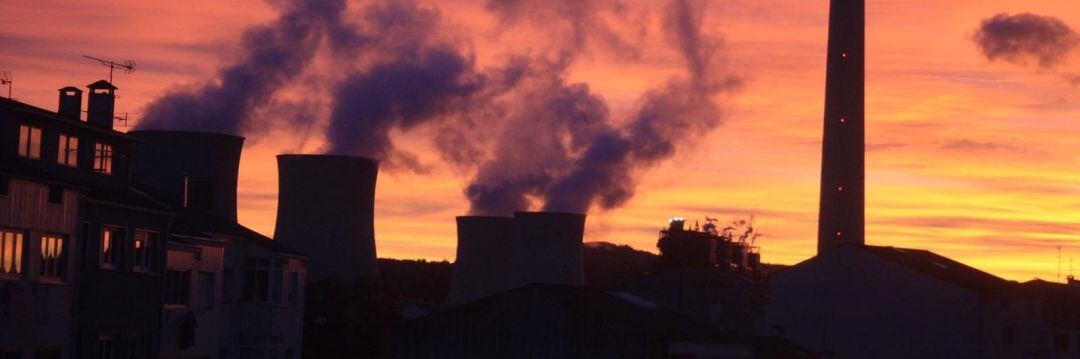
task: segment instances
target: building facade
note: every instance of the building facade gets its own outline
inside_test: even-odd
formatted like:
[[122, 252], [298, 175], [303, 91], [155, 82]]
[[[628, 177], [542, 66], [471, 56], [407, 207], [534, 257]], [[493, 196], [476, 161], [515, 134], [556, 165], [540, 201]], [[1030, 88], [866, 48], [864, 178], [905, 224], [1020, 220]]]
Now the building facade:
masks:
[[162, 239], [169, 235], [171, 211], [130, 187], [130, 152], [135, 140], [112, 128], [116, 88], [104, 80], [88, 85], [87, 116], [82, 119], [82, 91], [70, 86], [59, 90], [59, 111], [53, 112], [8, 99], [0, 99], [0, 136], [4, 145], [0, 152], [0, 265], [0, 312], [5, 318], [0, 325], [0, 353], [13, 357], [58, 358], [147, 358], [156, 356], [165, 250]]

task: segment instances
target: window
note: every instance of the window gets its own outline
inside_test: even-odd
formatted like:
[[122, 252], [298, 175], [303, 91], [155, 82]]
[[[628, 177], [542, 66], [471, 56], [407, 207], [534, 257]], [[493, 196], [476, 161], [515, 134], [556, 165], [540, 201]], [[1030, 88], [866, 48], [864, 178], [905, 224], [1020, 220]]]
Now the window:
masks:
[[124, 228], [112, 227], [105, 227], [102, 233], [101, 251], [100, 261], [102, 268], [109, 268], [113, 269], [118, 268], [120, 255], [126, 235]]
[[213, 182], [207, 179], [184, 177], [184, 207], [191, 207], [211, 211], [214, 209]]
[[276, 303], [281, 302], [282, 268], [282, 262], [280, 258], [262, 258], [250, 257], [245, 259], [245, 268], [243, 282], [243, 300], [249, 301], [268, 302], [272, 301]]
[[1064, 333], [1058, 333], [1054, 335], [1053, 342], [1053, 348], [1055, 352], [1068, 352], [1069, 344], [1068, 335]]
[[54, 185], [50, 185], [48, 189], [48, 203], [57, 204], [63, 204], [63, 198], [64, 192], [62, 187]]
[[289, 304], [295, 305], [299, 304], [299, 290], [300, 292], [299, 283], [299, 276], [297, 272], [289, 272], [289, 291], [288, 298]]
[[59, 145], [57, 155], [57, 160], [58, 164], [70, 167], [77, 167], [78, 159], [78, 138], [76, 137], [63, 134], [59, 134]]
[[112, 165], [113, 151], [111, 145], [100, 143], [96, 143], [94, 149], [94, 156], [93, 171], [104, 174], [112, 174]]
[[40, 159], [41, 153], [41, 145], [42, 129], [30, 126], [23, 125], [20, 127], [18, 155], [23, 157], [33, 159]]
[[1005, 346], [1012, 346], [1015, 342], [1015, 328], [1012, 326], [1005, 326], [1003, 334], [1003, 339], [1002, 341]]
[[99, 335], [97, 342], [97, 351], [96, 359], [116, 359], [120, 357], [118, 340], [117, 340], [115, 335], [109, 334]]
[[64, 280], [66, 271], [66, 252], [65, 239], [60, 236], [45, 235], [41, 237], [40, 243], [41, 253], [41, 259], [40, 276], [45, 277]]
[[211, 272], [199, 272], [197, 281], [198, 285], [198, 302], [195, 308], [202, 309], [212, 309], [214, 305], [215, 291], [215, 275]]
[[133, 270], [148, 272], [153, 270], [157, 264], [159, 241], [158, 233], [140, 230], [137, 230], [132, 244], [134, 256], [133, 265]]
[[21, 359], [23, 354], [17, 349], [10, 349], [0, 348], [0, 359]]
[[0, 230], [0, 276], [16, 277], [22, 274], [23, 262], [23, 233], [9, 230]]
[[185, 306], [189, 305], [189, 299], [191, 275], [191, 271], [167, 270], [165, 274], [164, 283], [165, 287], [164, 304], [168, 305]]

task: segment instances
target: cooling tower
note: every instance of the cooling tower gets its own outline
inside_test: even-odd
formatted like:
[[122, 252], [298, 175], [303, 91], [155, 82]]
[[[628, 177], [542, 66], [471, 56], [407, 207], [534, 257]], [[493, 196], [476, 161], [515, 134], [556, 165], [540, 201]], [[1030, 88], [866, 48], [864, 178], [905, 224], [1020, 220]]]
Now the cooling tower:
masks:
[[239, 165], [244, 138], [225, 134], [173, 131], [131, 131], [129, 135], [139, 140], [132, 156], [135, 168], [132, 172], [136, 182], [149, 188], [171, 205], [179, 207], [198, 207], [235, 222], [237, 215], [237, 182]]
[[309, 256], [307, 275], [310, 281], [330, 280], [345, 284], [365, 284], [367, 280], [378, 276], [374, 231], [374, 199], [378, 162], [366, 158], [328, 155], [278, 155], [279, 177], [278, 209], [274, 239], [284, 244], [297, 249]]
[[542, 212], [516, 212], [514, 216], [515, 230], [518, 237], [516, 242], [519, 262], [515, 286], [525, 285], [531, 283], [542, 283], [576, 285], [584, 285], [584, 278], [582, 262], [582, 245], [586, 215], [581, 214]]
[[515, 242], [516, 238], [513, 218], [504, 217], [462, 216], [457, 218], [457, 253], [452, 281], [447, 302], [451, 305], [465, 303], [508, 289], [513, 278], [516, 252]]

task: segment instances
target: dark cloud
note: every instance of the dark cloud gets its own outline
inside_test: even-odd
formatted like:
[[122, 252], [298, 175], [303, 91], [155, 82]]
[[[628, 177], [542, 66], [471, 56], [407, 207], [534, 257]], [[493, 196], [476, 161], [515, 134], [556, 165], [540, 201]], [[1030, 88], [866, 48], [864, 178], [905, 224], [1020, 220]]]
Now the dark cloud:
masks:
[[244, 134], [259, 128], [252, 123], [252, 115], [256, 109], [267, 103], [284, 84], [296, 78], [315, 57], [322, 39], [327, 30], [341, 27], [341, 13], [345, 8], [345, 0], [292, 0], [276, 2], [281, 15], [272, 23], [247, 29], [242, 40], [240, 60], [219, 70], [215, 80], [194, 88], [174, 90], [150, 103], [146, 108], [137, 128], [204, 131], [234, 134]]
[[1080, 47], [1080, 36], [1062, 20], [1053, 17], [1036, 15], [1028, 13], [1013, 15], [1003, 13], [982, 21], [975, 34], [974, 40], [982, 54], [992, 61], [1001, 60], [1017, 64], [1025, 64], [1034, 59], [1041, 68], [1050, 68], [1065, 62], [1073, 51]]

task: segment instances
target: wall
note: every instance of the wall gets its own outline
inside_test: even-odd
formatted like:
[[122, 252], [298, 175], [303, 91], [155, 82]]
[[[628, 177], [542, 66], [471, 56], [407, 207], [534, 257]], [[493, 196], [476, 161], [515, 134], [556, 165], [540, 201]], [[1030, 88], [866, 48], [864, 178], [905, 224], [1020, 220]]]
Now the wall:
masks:
[[[77, 254], [75, 243], [79, 238], [75, 235], [78, 212], [79, 193], [64, 189], [62, 204], [47, 203], [49, 186], [13, 178], [9, 183], [8, 196], [0, 195], [0, 227], [23, 232], [23, 268], [21, 279], [0, 278], [0, 348], [25, 350], [24, 356], [29, 358], [33, 350], [54, 349], [70, 352], [70, 342], [74, 293], [73, 284]], [[41, 260], [40, 239], [43, 234], [62, 235], [66, 240], [66, 280], [58, 281], [51, 278], [39, 278]]]

